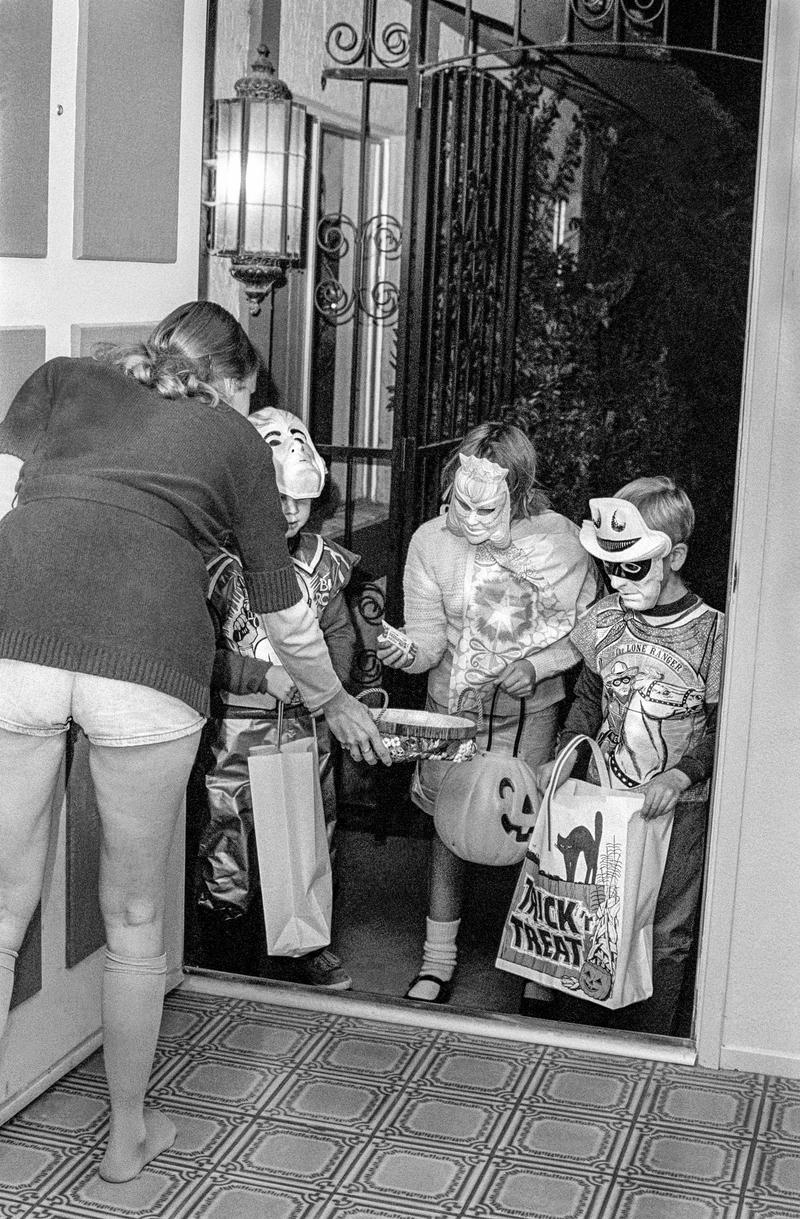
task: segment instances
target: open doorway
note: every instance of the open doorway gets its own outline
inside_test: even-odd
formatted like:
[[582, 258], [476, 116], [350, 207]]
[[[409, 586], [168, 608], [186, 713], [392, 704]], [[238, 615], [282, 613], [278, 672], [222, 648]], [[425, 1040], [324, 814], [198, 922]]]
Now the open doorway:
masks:
[[[517, 301], [514, 385], [510, 400], [540, 449], [542, 480], [558, 510], [580, 523], [589, 494], [608, 494], [636, 473], [673, 472], [689, 490], [699, 516], [689, 566], [689, 583], [711, 606], [725, 609], [755, 163], [760, 47], [746, 46], [738, 71], [715, 56], [672, 55], [668, 95], [688, 107], [654, 123], [664, 65], [656, 54], [642, 53], [638, 64], [656, 100], [645, 117], [633, 107], [607, 107], [606, 85], [563, 55], [516, 79], [532, 117], [528, 164], [527, 226]], [[351, 784], [340, 811], [334, 942], [352, 977], [356, 993], [401, 997], [417, 966], [425, 908], [425, 873], [430, 824], [407, 799], [408, 774], [398, 767], [388, 784]], [[521, 1013], [522, 983], [494, 969], [494, 957], [516, 870], [473, 869], [465, 909], [461, 962], [451, 1005], [471, 1011]], [[415, 365], [401, 336], [400, 357], [374, 376], [407, 378], [393, 393], [390, 443], [394, 453], [393, 520], [404, 517], [400, 538], [436, 508], [438, 468], [460, 430], [445, 433], [430, 469], [420, 473], [418, 499], [409, 476], [400, 480], [400, 444], [413, 447], [430, 424]], [[189, 963], [257, 976], [281, 976], [266, 958], [256, 902], [251, 918], [209, 956], [210, 938], [189, 945]], [[369, 443], [361, 399], [356, 429], [349, 438], [346, 403], [333, 387], [327, 397], [340, 413], [321, 443], [339, 447], [327, 455], [340, 465], [339, 490], [347, 503], [347, 474], [363, 457], [342, 452]], [[325, 158], [330, 170], [345, 155], [349, 140], [331, 130]], [[421, 705], [422, 689], [404, 685], [392, 691], [395, 704]], [[344, 351], [346, 331], [333, 338], [317, 317], [315, 341]], [[690, 1036], [694, 991], [685, 995], [680, 1035]], [[361, 479], [358, 487], [377, 489], [380, 510], [386, 505], [386, 481]], [[749, 6], [746, 26], [760, 34], [757, 6]], [[387, 574], [389, 597], [397, 590], [398, 564]]]

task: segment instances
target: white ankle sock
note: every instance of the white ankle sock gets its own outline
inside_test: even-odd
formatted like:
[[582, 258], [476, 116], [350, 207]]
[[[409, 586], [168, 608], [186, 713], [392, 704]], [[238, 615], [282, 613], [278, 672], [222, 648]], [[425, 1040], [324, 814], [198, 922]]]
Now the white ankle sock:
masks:
[[[448, 982], [452, 979], [457, 963], [457, 936], [461, 919], [448, 922], [439, 922], [426, 917], [426, 937], [423, 949], [423, 959], [419, 973], [432, 975], [444, 982]], [[420, 982], [410, 988], [407, 997], [429, 1001], [435, 998], [439, 988], [432, 982]]]

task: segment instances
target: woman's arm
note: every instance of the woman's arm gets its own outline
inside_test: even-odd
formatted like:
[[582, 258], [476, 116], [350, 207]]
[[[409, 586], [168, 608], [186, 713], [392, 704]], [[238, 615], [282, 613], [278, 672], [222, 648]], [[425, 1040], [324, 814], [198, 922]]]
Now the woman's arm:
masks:
[[252, 432], [253, 444], [247, 444], [246, 454], [251, 464], [244, 469], [237, 516], [234, 527], [251, 609], [258, 613], [268, 613], [294, 606], [302, 596], [293, 561], [287, 547], [285, 532], [286, 528], [276, 484], [270, 449], [260, 438], [252, 425], [246, 424]]
[[329, 653], [335, 673], [343, 683], [349, 679], [356, 648], [356, 634], [350, 611], [343, 593], [339, 592], [331, 599], [320, 617], [320, 623], [325, 643]]
[[322, 712], [331, 731], [356, 761], [363, 760], [373, 764], [378, 760], [391, 765], [391, 758], [373, 719], [366, 707], [346, 692], [336, 675], [316, 615], [302, 598], [295, 604], [280, 611], [264, 614], [265, 624], [271, 644], [296, 686], [309, 710]]

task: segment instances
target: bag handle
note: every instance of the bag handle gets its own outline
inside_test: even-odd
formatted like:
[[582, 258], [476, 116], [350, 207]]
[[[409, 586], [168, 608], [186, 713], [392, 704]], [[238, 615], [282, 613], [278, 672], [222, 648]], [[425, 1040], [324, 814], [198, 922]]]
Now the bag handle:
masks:
[[548, 851], [552, 849], [551, 818], [551, 800], [561, 782], [561, 778], [567, 764], [582, 744], [588, 743], [601, 781], [601, 787], [609, 789], [611, 785], [607, 764], [599, 747], [594, 739], [585, 735], [577, 735], [559, 752], [541, 803], [541, 810], [544, 814], [547, 831], [547, 843]]
[[[479, 694], [474, 690], [469, 688], [462, 691], [458, 698], [454, 714], [459, 715], [474, 713], [476, 721], [478, 732], [482, 732], [484, 721], [483, 703]], [[467, 700], [470, 695], [474, 696], [472, 700], [472, 706], [466, 706]]]
[[[277, 700], [278, 705], [277, 710], [277, 737], [276, 748], [279, 753], [281, 750], [282, 738], [284, 719], [284, 711], [285, 705], [284, 700]], [[315, 742], [318, 743], [316, 719], [316, 715], [311, 715], [312, 732]]]
[[[368, 687], [355, 695], [357, 701], [362, 701], [368, 710], [381, 712], [387, 709], [389, 702], [389, 696], [385, 689], [381, 687]], [[365, 701], [365, 697], [376, 695], [381, 699], [379, 704], [375, 706], [370, 706]]]
[[[517, 758], [526, 716], [526, 702], [525, 698], [520, 698], [520, 705], [518, 723], [517, 729], [512, 752], [513, 757]], [[493, 722], [496, 703], [501, 688], [498, 684], [494, 689], [491, 702], [489, 717], [489, 726], [487, 744], [487, 752], [491, 752], [493, 733]]]

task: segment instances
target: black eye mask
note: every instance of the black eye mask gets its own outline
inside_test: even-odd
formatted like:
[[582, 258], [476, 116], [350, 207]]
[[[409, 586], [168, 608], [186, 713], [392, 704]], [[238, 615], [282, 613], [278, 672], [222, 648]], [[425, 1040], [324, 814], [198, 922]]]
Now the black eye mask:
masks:
[[652, 559], [648, 559], [638, 562], [617, 562], [603, 561], [603, 567], [607, 575], [618, 579], [622, 579], [634, 582], [639, 582], [647, 576], [652, 566]]

